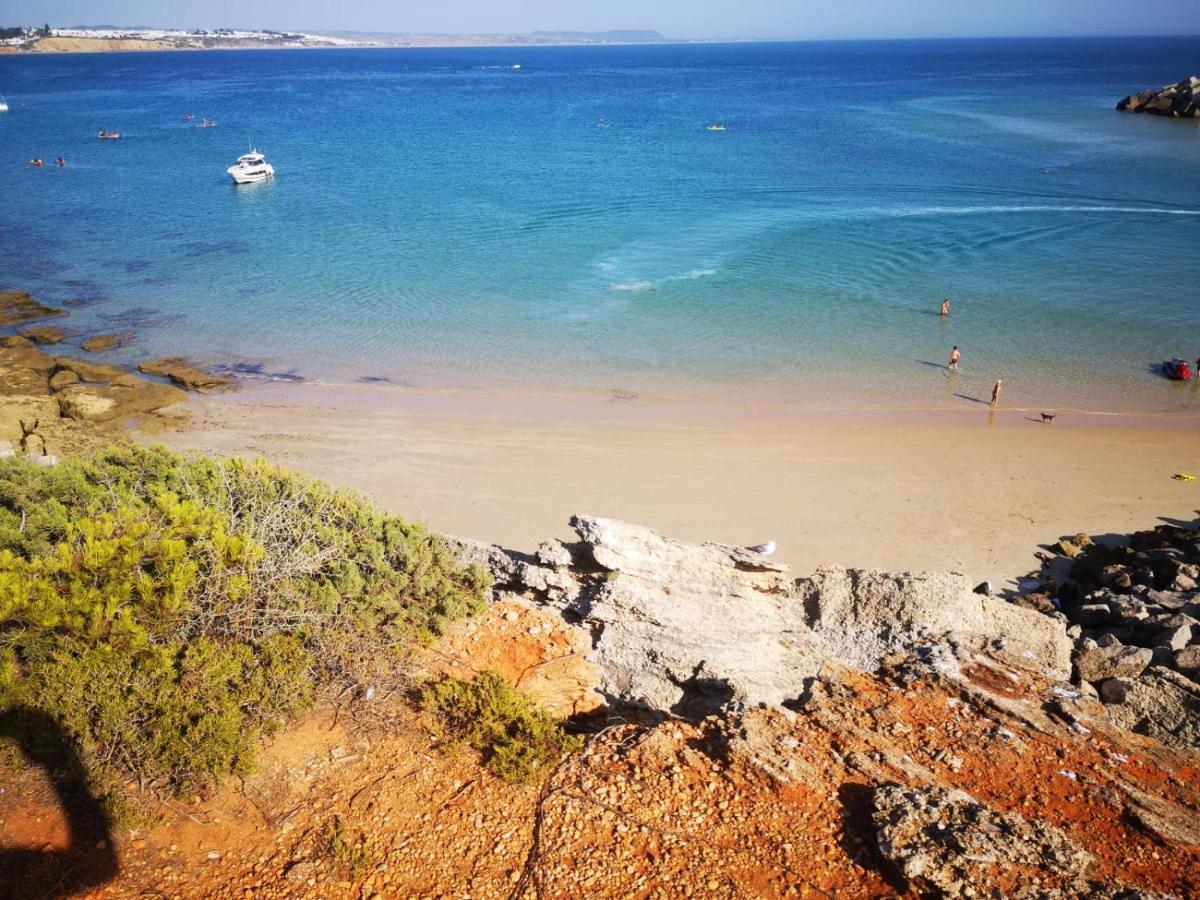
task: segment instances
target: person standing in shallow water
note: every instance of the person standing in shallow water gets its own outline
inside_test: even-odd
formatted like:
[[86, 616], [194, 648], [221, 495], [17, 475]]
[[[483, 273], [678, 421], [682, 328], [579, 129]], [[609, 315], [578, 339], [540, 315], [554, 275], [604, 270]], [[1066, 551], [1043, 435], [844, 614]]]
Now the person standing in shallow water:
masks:
[[944, 317], [948, 316], [950, 309], [950, 303], [949, 299], [943, 299], [940, 309], [940, 315]]
[[948, 368], [952, 371], [957, 371], [958, 367], [958, 363], [961, 357], [961, 353], [956, 345], [952, 349]]
[[997, 405], [1000, 398], [1002, 387], [1002, 380], [998, 379], [994, 386], [991, 397], [990, 405], [995, 406]]

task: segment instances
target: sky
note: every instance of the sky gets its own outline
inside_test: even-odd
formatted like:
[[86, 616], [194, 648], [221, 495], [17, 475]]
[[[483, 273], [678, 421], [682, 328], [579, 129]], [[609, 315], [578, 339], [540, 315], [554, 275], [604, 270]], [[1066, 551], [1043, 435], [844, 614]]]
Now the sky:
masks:
[[0, 25], [50, 22], [54, 26], [105, 24], [192, 28], [234, 28], [323, 31], [337, 30], [433, 33], [517, 33], [539, 30], [655, 29], [672, 38], [713, 39], [821, 39], [1051, 35], [1200, 34], [1200, 0], [779, 0], [553, 0], [441, 0], [437, 3], [391, 0], [151, 0], [0, 0]]

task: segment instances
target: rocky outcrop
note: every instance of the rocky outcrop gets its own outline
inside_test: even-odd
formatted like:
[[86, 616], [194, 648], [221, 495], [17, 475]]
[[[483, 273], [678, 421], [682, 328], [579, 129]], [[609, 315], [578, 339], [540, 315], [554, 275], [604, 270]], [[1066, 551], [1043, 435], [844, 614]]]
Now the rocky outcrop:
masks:
[[484, 545], [462, 543], [461, 552], [490, 568], [502, 593], [513, 593], [554, 605], [592, 631], [591, 659], [601, 674], [600, 690], [613, 702], [630, 703], [689, 717], [758, 704], [787, 705], [803, 694], [809, 681], [830, 661], [871, 670], [892, 653], [946, 638], [996, 646], [1037, 663], [1057, 677], [1070, 675], [1070, 643], [1061, 622], [974, 592], [962, 575], [896, 574], [836, 568], [821, 569], [810, 578], [790, 579], [785, 567], [745, 547], [679, 542], [646, 528], [609, 519], [577, 516], [571, 520], [580, 540], [576, 543], [548, 542], [531, 557]]
[[134, 340], [134, 334], [127, 332], [95, 335], [84, 340], [80, 345], [82, 349], [88, 352], [100, 352], [125, 347]]
[[913, 789], [891, 784], [873, 790], [876, 839], [880, 851], [920, 892], [933, 891], [944, 897], [988, 895], [1012, 896], [1016, 887], [1045, 867], [1077, 882], [1082, 894], [1092, 894], [1084, 878], [1093, 864], [1093, 857], [1073, 842], [1060, 829], [1010, 813], [1003, 813], [984, 805], [962, 791], [934, 787]]
[[1166, 85], [1158, 89], [1147, 89], [1126, 97], [1116, 104], [1117, 110], [1180, 118], [1200, 119], [1200, 77], [1192, 76], [1179, 82]]
[[19, 335], [36, 344], [45, 345], [52, 345], [60, 343], [66, 338], [65, 332], [58, 326], [36, 326], [20, 330]]
[[0, 291], [0, 327], [6, 327], [43, 319], [67, 315], [65, 311], [45, 305], [25, 291]]
[[1200, 747], [1200, 727], [1193, 721], [1200, 711], [1195, 699], [1181, 685], [1200, 691], [1200, 528], [1167, 524], [1148, 531], [1137, 532], [1120, 541], [1096, 542], [1082, 534], [1050, 544], [1058, 557], [1046, 557], [1042, 572], [1030, 576], [1036, 603], [1020, 597], [1015, 602], [1045, 609], [1042, 600], [1049, 600], [1051, 615], [1066, 617], [1076, 646], [1073, 659], [1077, 680], [1095, 687], [1114, 719], [1171, 744]]
[[139, 365], [138, 368], [141, 373], [167, 378], [182, 388], [203, 393], [208, 393], [227, 387], [232, 383], [230, 379], [206, 371], [192, 365], [186, 359], [178, 357], [170, 357], [153, 360]]

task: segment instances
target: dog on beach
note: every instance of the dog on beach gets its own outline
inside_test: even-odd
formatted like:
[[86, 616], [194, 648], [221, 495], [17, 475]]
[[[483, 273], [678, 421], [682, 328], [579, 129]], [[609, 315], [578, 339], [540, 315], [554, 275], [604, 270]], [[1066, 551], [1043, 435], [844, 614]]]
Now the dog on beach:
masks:
[[1051, 423], [1057, 415], [1055, 414], [1040, 412], [1042, 423]]

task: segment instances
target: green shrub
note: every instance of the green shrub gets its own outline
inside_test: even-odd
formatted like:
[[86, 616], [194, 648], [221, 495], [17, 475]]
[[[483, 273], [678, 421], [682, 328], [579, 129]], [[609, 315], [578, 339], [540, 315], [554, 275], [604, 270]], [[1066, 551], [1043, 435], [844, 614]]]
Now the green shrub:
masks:
[[261, 737], [310, 706], [322, 685], [374, 679], [397, 671], [403, 650], [439, 634], [445, 623], [481, 607], [488, 584], [482, 569], [460, 567], [441, 539], [420, 526], [378, 513], [357, 497], [260, 462], [221, 461], [156, 449], [123, 447], [51, 468], [37, 467], [20, 458], [0, 460], [0, 714], [27, 709], [48, 713], [77, 741], [85, 763], [98, 778], [129, 771], [184, 787], [249, 768]]
[[363, 837], [356, 841], [350, 836], [341, 817], [336, 816], [327, 822], [320, 835], [319, 849], [334, 871], [345, 879], [352, 880], [365, 875], [367, 870], [373, 863], [373, 856]]
[[441, 717], [452, 740], [462, 742], [481, 753], [484, 763], [493, 773], [510, 782], [524, 781], [580, 746], [579, 738], [565, 733], [561, 723], [518, 691], [496, 671], [484, 671], [469, 681], [447, 679], [428, 686], [422, 694], [423, 706]]

